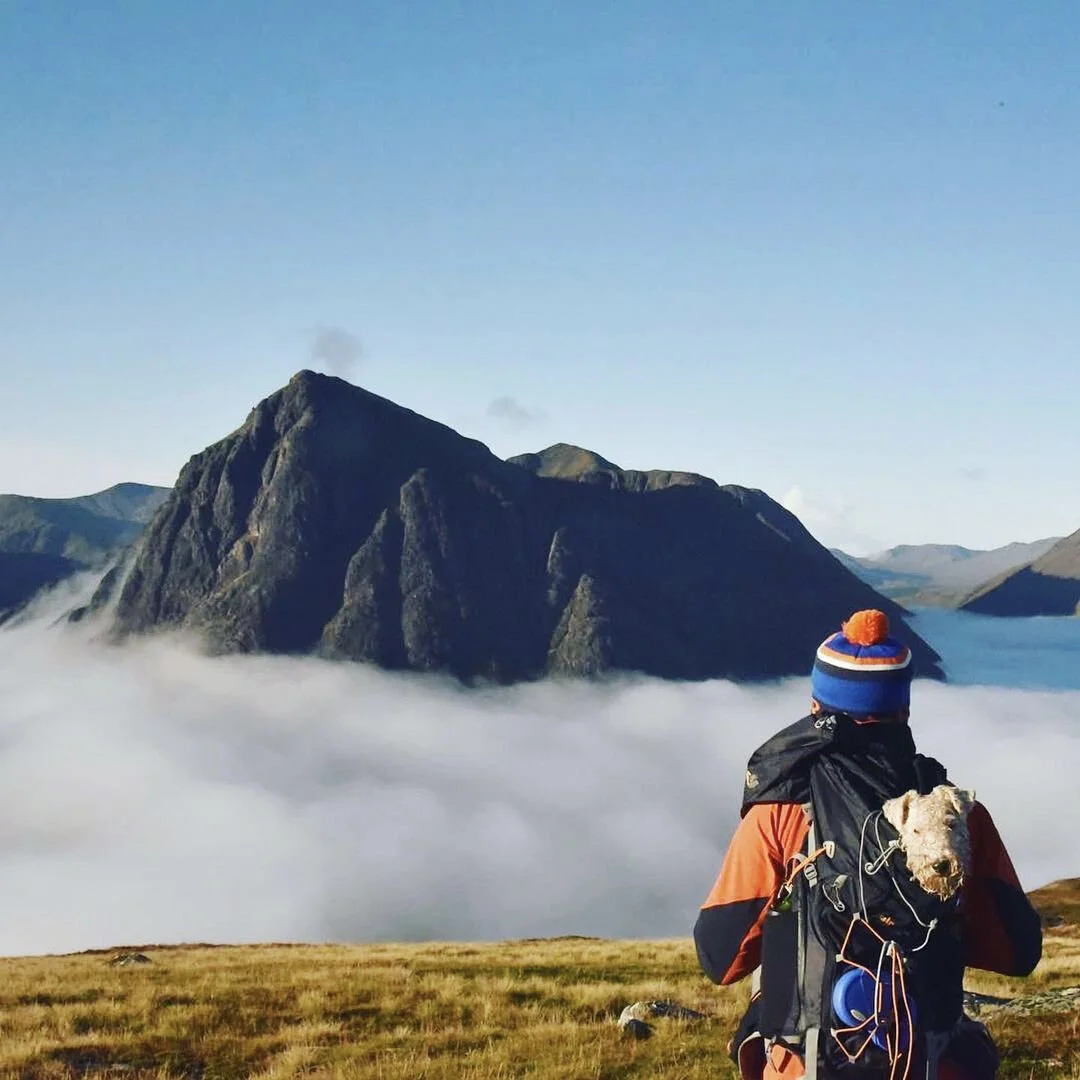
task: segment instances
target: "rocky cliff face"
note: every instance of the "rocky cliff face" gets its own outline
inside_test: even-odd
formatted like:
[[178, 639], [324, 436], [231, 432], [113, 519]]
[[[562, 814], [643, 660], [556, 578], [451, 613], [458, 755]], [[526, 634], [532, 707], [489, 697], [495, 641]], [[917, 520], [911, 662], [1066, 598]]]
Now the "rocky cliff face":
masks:
[[977, 613], [1004, 616], [1073, 615], [1080, 613], [1080, 530], [1059, 541], [1046, 553], [1029, 564], [996, 577], [970, 595], [961, 605], [962, 609]]
[[[448, 671], [460, 677], [510, 681], [550, 674], [587, 675], [622, 669], [685, 679], [806, 674], [818, 642], [855, 608], [873, 605], [903, 614], [850, 574], [788, 513], [761, 492], [718, 485], [694, 474], [626, 472], [586, 451], [564, 446], [505, 462], [475, 441], [337, 379], [304, 371], [255, 409], [241, 429], [192, 459], [146, 533], [117, 603], [115, 619], [121, 634], [180, 626], [198, 629], [217, 650], [321, 653], [401, 669]], [[938, 673], [936, 654], [909, 632], [923, 674]]]

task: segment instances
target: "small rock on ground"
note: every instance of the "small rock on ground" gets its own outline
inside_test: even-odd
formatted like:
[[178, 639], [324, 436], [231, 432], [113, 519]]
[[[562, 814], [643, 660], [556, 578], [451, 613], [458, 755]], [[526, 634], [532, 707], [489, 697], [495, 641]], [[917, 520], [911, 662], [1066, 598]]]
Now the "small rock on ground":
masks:
[[973, 1015], [994, 1012], [999, 1012], [1020, 1015], [1030, 1015], [1035, 1013], [1062, 1012], [1080, 1008], [1080, 986], [1045, 991], [1035, 994], [1011, 999], [966, 992], [964, 996], [965, 1011]]
[[705, 1014], [670, 1001], [639, 1001], [625, 1007], [619, 1017], [618, 1024], [624, 1032], [636, 1038], [647, 1038], [654, 1032], [646, 1021], [658, 1018], [666, 1018], [685, 1021], [695, 1021], [709, 1018]]
[[113, 966], [129, 966], [139, 964], [148, 964], [152, 963], [151, 959], [143, 953], [133, 952], [123, 952], [117, 954], [110, 959], [109, 963]]
[[630, 1018], [624, 1023], [620, 1022], [620, 1026], [624, 1035], [639, 1039], [646, 1039], [651, 1037], [653, 1033], [653, 1029], [649, 1024], [635, 1018]]

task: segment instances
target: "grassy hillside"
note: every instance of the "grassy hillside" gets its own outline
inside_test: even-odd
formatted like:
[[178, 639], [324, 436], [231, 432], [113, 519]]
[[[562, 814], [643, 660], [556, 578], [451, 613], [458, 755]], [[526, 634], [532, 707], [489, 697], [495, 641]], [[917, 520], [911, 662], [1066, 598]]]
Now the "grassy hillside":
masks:
[[[109, 966], [107, 954], [2, 961], [0, 1075], [25, 1078], [106, 1076], [109, 1066], [129, 1065], [129, 1077], [289, 1077], [300, 1074], [392, 1080], [451, 1077], [653, 1077], [710, 1078], [728, 1075], [724, 1047], [731, 1021], [744, 1000], [743, 993], [717, 992], [697, 973], [691, 945], [686, 941], [651, 943], [568, 939], [547, 941], [474, 945], [276, 946], [145, 950], [153, 964], [120, 968]], [[727, 1022], [702, 1028], [658, 1020], [656, 1037], [644, 1044], [623, 1038], [614, 1021], [623, 1007], [636, 999], [667, 998], [723, 1016]]]
[[[540, 1080], [650, 1078], [697, 1080], [733, 1077], [724, 1046], [745, 1001], [745, 988], [718, 990], [700, 976], [689, 941], [627, 942], [572, 938], [490, 944], [186, 947], [143, 949], [152, 963], [114, 966], [109, 953], [0, 960], [0, 1076], [27, 1079], [123, 1076], [135, 1080], [318, 1077], [408, 1080], [460, 1077], [484, 1080], [530, 1077]], [[984, 1014], [1004, 1052], [1003, 1079], [1080, 1078], [1080, 1011], [1017, 1016], [991, 1008]], [[1048, 931], [1046, 959], [1027, 981], [974, 976], [970, 986], [984, 994], [1011, 996], [1080, 983], [1080, 936], [1069, 922]], [[667, 998], [708, 1013], [717, 1019], [690, 1024], [657, 1019], [653, 1039], [639, 1042], [622, 1036], [615, 1022], [621, 1009], [632, 1001]], [[1071, 917], [1080, 909], [1080, 881], [1035, 894], [1052, 911]]]

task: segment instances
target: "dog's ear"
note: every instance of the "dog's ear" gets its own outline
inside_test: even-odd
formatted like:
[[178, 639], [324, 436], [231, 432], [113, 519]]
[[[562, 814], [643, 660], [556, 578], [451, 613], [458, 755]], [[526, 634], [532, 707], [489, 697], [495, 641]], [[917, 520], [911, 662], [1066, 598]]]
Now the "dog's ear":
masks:
[[975, 793], [973, 790], [950, 787], [949, 792], [950, 801], [959, 815], [966, 817], [975, 804]]
[[915, 790], [908, 790], [901, 795], [886, 802], [884, 808], [886, 818], [898, 831], [902, 831], [907, 822], [911, 809], [912, 802], [919, 796]]

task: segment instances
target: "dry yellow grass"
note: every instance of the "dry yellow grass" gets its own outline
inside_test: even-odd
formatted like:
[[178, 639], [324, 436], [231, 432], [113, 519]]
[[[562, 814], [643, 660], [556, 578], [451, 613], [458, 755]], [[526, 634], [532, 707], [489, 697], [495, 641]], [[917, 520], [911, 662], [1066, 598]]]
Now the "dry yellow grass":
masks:
[[[734, 1076], [724, 1048], [745, 1001], [745, 989], [717, 990], [699, 974], [690, 941], [626, 942], [588, 939], [558, 939], [487, 944], [186, 947], [145, 949], [154, 963], [129, 967], [110, 967], [108, 953], [0, 960], [0, 1076], [36, 1080], [92, 1077], [283, 1080], [296, 1077], [372, 1080], [553, 1078], [710, 1080]], [[1080, 1077], [1080, 1033], [1076, 1014], [991, 1022], [1006, 1056], [1003, 1078]], [[984, 992], [1011, 995], [1080, 982], [1080, 938], [1065, 929], [1049, 934], [1046, 959], [1032, 979], [1020, 981], [975, 976], [971, 986]], [[614, 1022], [623, 1006], [637, 999], [670, 998], [718, 1018], [698, 1025], [657, 1020], [655, 1037], [644, 1043], [623, 1038]]]
[[[0, 960], [0, 1075], [7, 1077], [258, 1078], [267, 1080], [298, 1076], [391, 1080], [418, 1078], [714, 1077], [728, 1075], [724, 1048], [731, 1022], [745, 998], [741, 991], [717, 991], [699, 975], [689, 942], [624, 942], [559, 938], [553, 941], [429, 945], [193, 947], [146, 950], [153, 964], [119, 968], [110, 966], [108, 954]], [[614, 1022], [621, 1008], [635, 999], [670, 998], [725, 1018], [725, 1023], [692, 1026], [659, 1020], [656, 1037], [644, 1044], [622, 1038]]]

